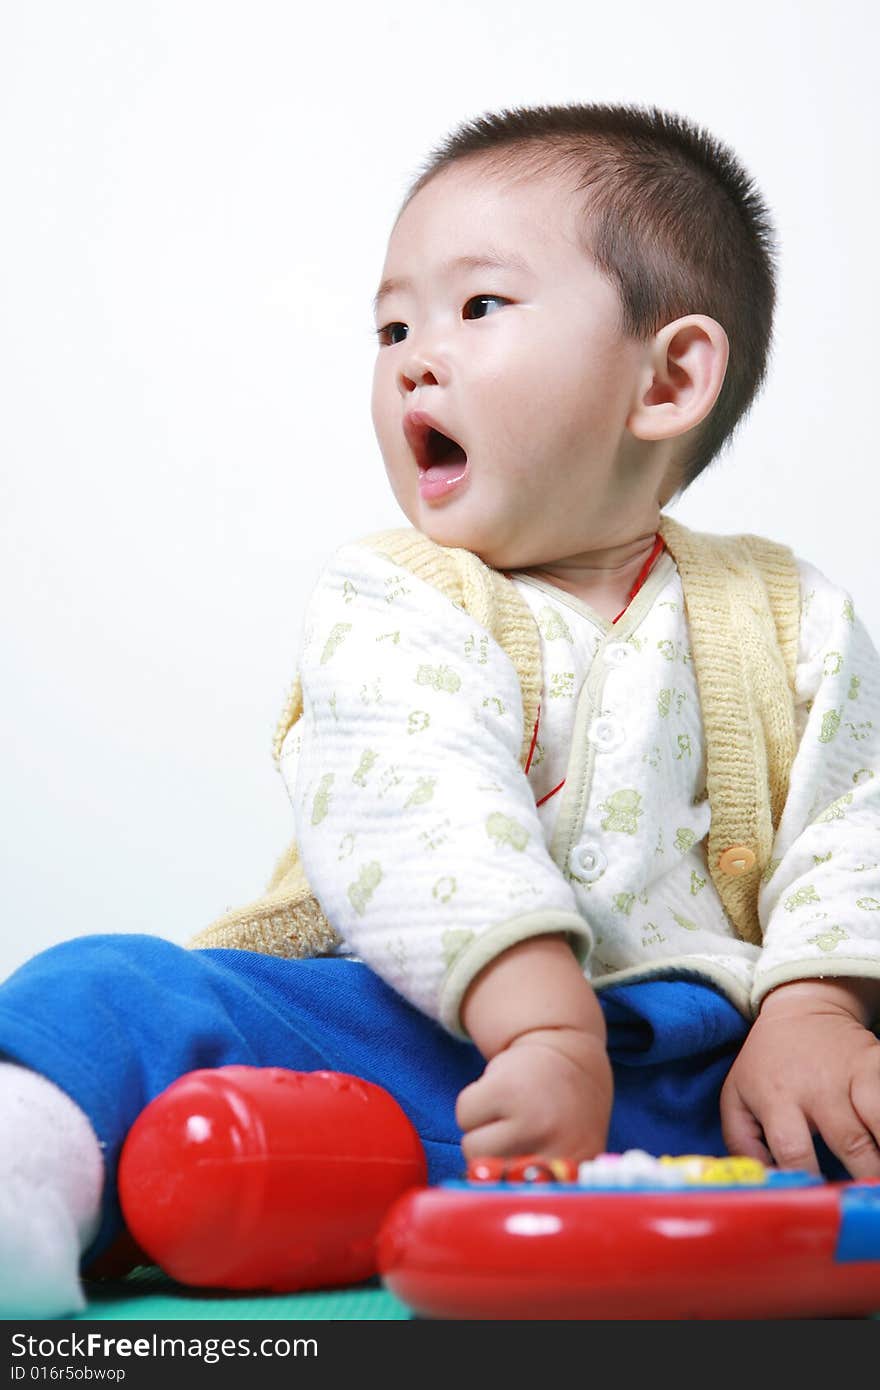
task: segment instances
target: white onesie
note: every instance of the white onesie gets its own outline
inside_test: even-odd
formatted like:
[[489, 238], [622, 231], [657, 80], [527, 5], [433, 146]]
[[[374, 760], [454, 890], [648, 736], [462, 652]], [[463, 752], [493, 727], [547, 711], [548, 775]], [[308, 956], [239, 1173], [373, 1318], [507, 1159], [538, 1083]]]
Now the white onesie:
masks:
[[515, 942], [543, 933], [566, 932], [595, 987], [682, 972], [719, 987], [748, 1018], [771, 987], [807, 976], [880, 976], [880, 658], [847, 593], [799, 558], [802, 599], [795, 728], [799, 743], [786, 804], [759, 899], [762, 947], [737, 939], [706, 867], [709, 820], [701, 714], [678, 570], [665, 551], [622, 616], [612, 625], [576, 598], [529, 576], [512, 576], [540, 629], [544, 680], [537, 734], [527, 774], [520, 764], [524, 719], [518, 677], [507, 655], [483, 627], [431, 585], [362, 544], [342, 546], [317, 583], [307, 611], [299, 662], [305, 715], [286, 737], [280, 763], [294, 808], [297, 840], [308, 880], [347, 952], [364, 961], [417, 1007], [462, 1037], [459, 1009], [466, 988], [485, 964]]

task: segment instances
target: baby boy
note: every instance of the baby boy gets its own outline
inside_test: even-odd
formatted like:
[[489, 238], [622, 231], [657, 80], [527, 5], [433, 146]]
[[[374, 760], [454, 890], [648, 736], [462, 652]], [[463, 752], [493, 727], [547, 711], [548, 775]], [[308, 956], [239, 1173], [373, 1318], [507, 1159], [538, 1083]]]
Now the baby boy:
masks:
[[[706, 771], [712, 670], [692, 640], [699, 585], [682, 579], [697, 540], [663, 511], [727, 445], [765, 378], [774, 306], [773, 243], [766, 207], [732, 152], [685, 119], [652, 109], [574, 105], [488, 114], [458, 129], [431, 158], [393, 225], [376, 300], [375, 429], [392, 490], [411, 527], [341, 547], [322, 573], [306, 612], [299, 663], [300, 695], [279, 735], [280, 762], [294, 807], [298, 870], [333, 938], [316, 959], [216, 929], [187, 950], [152, 936], [80, 937], [32, 960], [0, 987], [0, 1123], [9, 1139], [0, 1162], [0, 1306], [48, 1316], [79, 1306], [78, 1272], [119, 1230], [114, 1174], [122, 1139], [143, 1105], [186, 1070], [231, 1062], [348, 1071], [388, 1087], [418, 1127], [433, 1180], [458, 1172], [461, 1155], [543, 1152], [588, 1157], [605, 1148], [747, 1153], [781, 1166], [880, 1177], [880, 1043], [872, 1030], [880, 1003], [880, 661], [847, 593], [807, 562], [766, 543], [742, 572], [761, 600], [714, 623], [714, 651], [730, 656], [768, 593], [793, 594], [796, 608], [778, 627], [792, 667], [772, 706], [774, 727], [790, 731], [791, 752], [764, 862], [746, 842], [727, 851], [723, 872], [754, 874], [751, 913], [730, 906], [710, 847], [718, 784]], [[712, 738], [730, 763], [755, 758], [731, 722]], [[770, 673], [784, 670], [775, 633], [753, 659]]]

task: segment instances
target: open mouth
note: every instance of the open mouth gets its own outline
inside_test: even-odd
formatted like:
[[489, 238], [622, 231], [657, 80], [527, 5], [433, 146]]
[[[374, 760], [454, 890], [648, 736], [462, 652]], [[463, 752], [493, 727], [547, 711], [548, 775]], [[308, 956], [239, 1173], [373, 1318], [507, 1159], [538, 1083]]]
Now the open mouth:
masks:
[[409, 412], [404, 421], [405, 435], [413, 451], [419, 470], [419, 490], [422, 497], [428, 500], [435, 500], [444, 497], [465, 478], [468, 468], [468, 455], [458, 441], [438, 428], [424, 411]]
[[424, 455], [419, 460], [419, 468], [426, 472], [440, 469], [451, 471], [457, 466], [466, 466], [467, 456], [460, 444], [455, 440], [432, 427], [425, 438]]

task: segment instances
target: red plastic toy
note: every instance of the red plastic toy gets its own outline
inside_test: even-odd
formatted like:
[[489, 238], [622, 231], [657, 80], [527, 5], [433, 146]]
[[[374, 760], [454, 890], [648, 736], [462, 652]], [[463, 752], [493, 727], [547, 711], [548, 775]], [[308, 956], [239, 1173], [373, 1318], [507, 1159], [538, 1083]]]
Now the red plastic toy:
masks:
[[471, 1162], [464, 1181], [428, 1188], [425, 1156], [416, 1131], [392, 1097], [380, 1087], [341, 1073], [232, 1066], [189, 1073], [171, 1086], [139, 1116], [123, 1147], [119, 1173], [120, 1200], [132, 1242], [120, 1258], [137, 1251], [183, 1284], [283, 1292], [359, 1283], [378, 1272], [391, 1292], [422, 1317], [463, 1319], [702, 1319], [861, 1316], [880, 1313], [880, 1181], [836, 1183], [766, 1168], [749, 1158], [653, 1158], [636, 1150], [583, 1163], [538, 1154]]
[[880, 1312], [880, 1182], [830, 1183], [806, 1174], [767, 1169], [752, 1159], [660, 1158], [632, 1151], [622, 1155], [606, 1155], [576, 1168], [567, 1160], [530, 1155], [511, 1160], [485, 1159], [470, 1164], [465, 1182], [443, 1184], [401, 1196], [389, 1211], [378, 1237], [379, 1271], [386, 1286], [415, 1312], [425, 1317], [465, 1319], [757, 1319], [871, 1315]]
[[282, 1292], [359, 1283], [376, 1273], [376, 1233], [391, 1203], [409, 1188], [427, 1182], [426, 1159], [416, 1131], [396, 1101], [381, 1087], [345, 1074], [237, 1066], [193, 1071], [174, 1083], [141, 1112], [125, 1141], [119, 1165], [119, 1196], [128, 1230], [141, 1251], [173, 1278], [187, 1285]]

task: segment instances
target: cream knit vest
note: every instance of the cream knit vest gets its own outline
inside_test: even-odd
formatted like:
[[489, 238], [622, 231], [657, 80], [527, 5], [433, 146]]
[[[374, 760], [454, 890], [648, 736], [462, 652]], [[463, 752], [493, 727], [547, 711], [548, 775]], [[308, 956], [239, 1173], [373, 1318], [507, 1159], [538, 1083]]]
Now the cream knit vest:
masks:
[[[710, 873], [736, 933], [744, 940], [760, 944], [757, 895], [787, 794], [790, 771], [796, 748], [793, 695], [800, 620], [800, 587], [796, 559], [789, 548], [753, 535], [723, 536], [698, 533], [662, 515], [659, 531], [680, 572], [705, 731], [707, 795], [712, 809], [707, 851]], [[526, 764], [542, 688], [540, 639], [532, 613], [512, 583], [467, 551], [440, 547], [412, 529], [381, 532], [364, 543], [437, 588], [487, 629], [513, 661], [522, 688], [524, 727], [521, 761]], [[219, 919], [191, 940], [190, 947], [232, 947], [297, 959], [331, 952], [340, 941], [309, 888], [294, 842], [279, 859], [264, 895]], [[296, 679], [275, 733], [274, 754], [277, 763], [285, 736], [302, 714], [301, 688]]]

